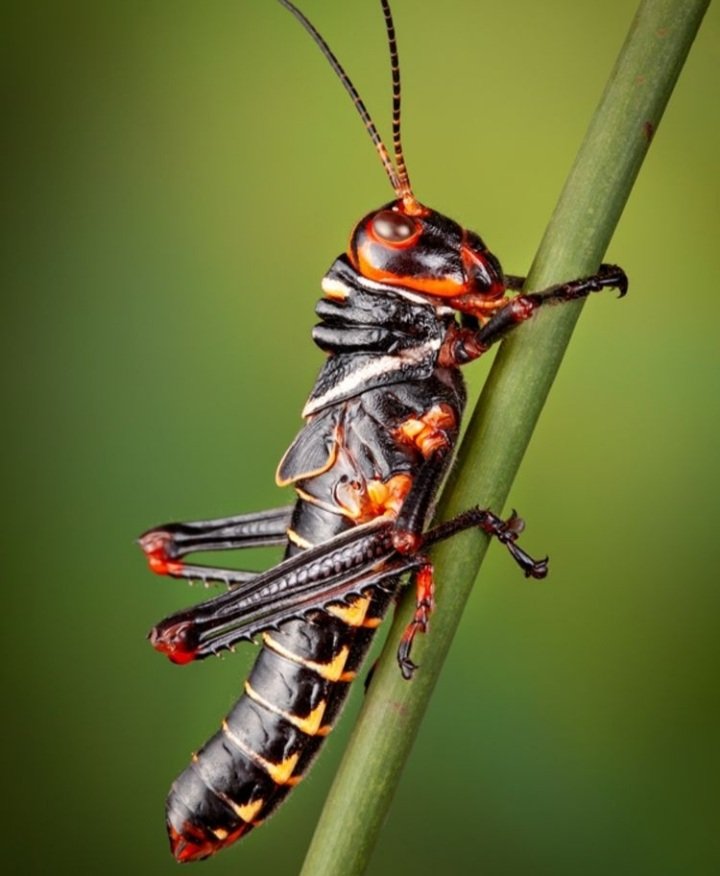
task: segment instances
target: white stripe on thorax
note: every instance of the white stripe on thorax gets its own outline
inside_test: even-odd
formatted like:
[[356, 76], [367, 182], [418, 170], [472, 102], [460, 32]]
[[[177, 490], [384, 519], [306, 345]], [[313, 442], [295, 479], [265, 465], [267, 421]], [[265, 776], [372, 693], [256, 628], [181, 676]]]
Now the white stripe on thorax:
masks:
[[[448, 315], [454, 312], [453, 308], [440, 304], [436, 304], [427, 298], [398, 286], [384, 284], [368, 279], [357, 273], [355, 279], [359, 285], [370, 291], [379, 291], [393, 294], [415, 303], [433, 307], [438, 315]], [[321, 289], [327, 294], [340, 294], [346, 297], [351, 294], [352, 288], [343, 281], [334, 277], [330, 277], [326, 275], [321, 282]]]
[[360, 388], [373, 378], [379, 375], [403, 370], [407, 365], [420, 364], [431, 354], [435, 353], [440, 347], [442, 341], [438, 338], [404, 351], [396, 355], [385, 355], [374, 358], [363, 366], [349, 374], [330, 388], [323, 395], [308, 401], [303, 410], [302, 416], [307, 417], [321, 408], [341, 398], [352, 396], [353, 391]]

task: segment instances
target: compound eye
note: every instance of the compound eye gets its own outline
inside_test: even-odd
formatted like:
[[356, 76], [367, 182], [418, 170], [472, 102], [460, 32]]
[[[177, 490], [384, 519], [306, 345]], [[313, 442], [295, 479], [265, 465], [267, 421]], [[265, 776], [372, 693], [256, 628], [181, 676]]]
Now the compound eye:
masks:
[[409, 217], [391, 210], [382, 210], [375, 215], [372, 220], [372, 230], [379, 240], [392, 244], [402, 244], [406, 243], [417, 234], [419, 230], [416, 222]]

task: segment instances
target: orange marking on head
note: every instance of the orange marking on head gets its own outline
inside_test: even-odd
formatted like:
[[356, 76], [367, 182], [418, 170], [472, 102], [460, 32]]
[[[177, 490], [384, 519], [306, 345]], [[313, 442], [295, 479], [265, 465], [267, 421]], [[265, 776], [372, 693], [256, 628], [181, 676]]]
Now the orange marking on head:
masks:
[[368, 279], [389, 285], [401, 286], [421, 293], [444, 298], [460, 296], [469, 291], [469, 284], [450, 277], [423, 277], [419, 275], [406, 275], [395, 273], [377, 266], [374, 262], [372, 248], [378, 244], [368, 239], [357, 248], [357, 257], [351, 259], [354, 265], [361, 274]]

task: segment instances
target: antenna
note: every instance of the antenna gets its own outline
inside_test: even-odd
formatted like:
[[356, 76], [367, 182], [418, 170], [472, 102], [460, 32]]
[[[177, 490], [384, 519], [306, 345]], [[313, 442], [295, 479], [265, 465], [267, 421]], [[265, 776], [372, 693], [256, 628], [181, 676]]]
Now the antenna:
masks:
[[420, 210], [419, 206], [413, 195], [402, 150], [400, 124], [400, 111], [401, 107], [399, 58], [393, 20], [388, 0], [381, 0], [390, 50], [393, 93], [392, 123], [394, 152], [397, 168], [393, 165], [386, 147], [366, 107], [353, 83], [323, 37], [305, 15], [289, 0], [279, 0], [282, 6], [292, 13], [314, 40], [349, 94], [378, 153], [386, 173], [398, 198], [403, 200], [405, 211], [411, 214]]
[[390, 54], [392, 81], [392, 121], [393, 145], [398, 176], [404, 198], [408, 197], [412, 198], [412, 191], [402, 149], [401, 130], [401, 86], [399, 57], [395, 31], [389, 0], [380, 0], [384, 15]]

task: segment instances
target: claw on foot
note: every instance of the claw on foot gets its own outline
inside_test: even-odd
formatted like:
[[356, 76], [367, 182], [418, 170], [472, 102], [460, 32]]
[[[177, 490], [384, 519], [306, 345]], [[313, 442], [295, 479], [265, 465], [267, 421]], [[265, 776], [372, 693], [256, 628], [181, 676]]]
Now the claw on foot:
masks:
[[408, 657], [401, 657], [398, 651], [398, 661], [402, 675], [405, 680], [411, 680], [415, 670], [418, 668], [418, 664], [414, 662]]

